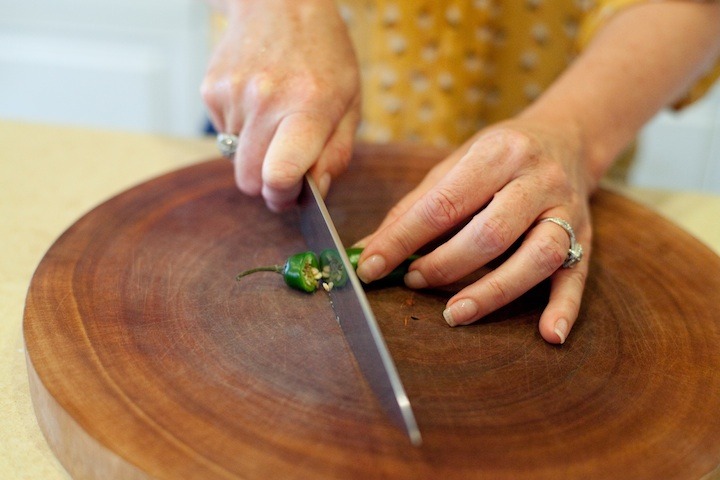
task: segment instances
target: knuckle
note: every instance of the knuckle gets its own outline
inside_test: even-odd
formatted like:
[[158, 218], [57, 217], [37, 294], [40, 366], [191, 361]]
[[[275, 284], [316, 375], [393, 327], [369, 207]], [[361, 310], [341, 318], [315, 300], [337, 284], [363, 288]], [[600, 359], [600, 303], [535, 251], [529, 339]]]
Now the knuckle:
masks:
[[329, 152], [331, 164], [331, 170], [336, 176], [346, 170], [349, 165], [353, 150], [351, 141], [334, 141], [329, 148], [331, 149]]
[[452, 272], [448, 270], [448, 264], [432, 257], [426, 260], [428, 261], [421, 266], [424, 278], [431, 284], [440, 285], [449, 283], [455, 280], [455, 278]]
[[209, 108], [217, 110], [223, 110], [224, 105], [228, 97], [228, 93], [222, 82], [214, 77], [208, 76], [203, 81], [200, 86], [200, 95], [202, 100]]
[[531, 260], [538, 271], [546, 273], [548, 275], [557, 270], [563, 263], [567, 255], [567, 247], [553, 236], [546, 236], [538, 239], [529, 245], [529, 255]]
[[489, 217], [476, 223], [472, 237], [475, 243], [480, 250], [494, 256], [498, 255], [507, 249], [513, 241], [513, 234], [512, 229], [509, 223], [501, 218]]
[[294, 73], [292, 77], [283, 82], [281, 86], [284, 97], [291, 99], [296, 108], [301, 111], [316, 111], [321, 115], [336, 118], [342, 110], [340, 106], [342, 102], [341, 96], [337, 94], [333, 87], [315, 73], [307, 71], [300, 71]]
[[498, 308], [511, 302], [514, 298], [508, 286], [503, 281], [502, 277], [494, 275], [486, 279], [486, 287], [490, 299], [490, 303], [494, 308]]
[[563, 197], [568, 197], [573, 189], [570, 179], [567, 172], [559, 162], [549, 162], [545, 167], [543, 174], [540, 178], [545, 185], [545, 188]]
[[215, 83], [209, 79], [205, 79], [200, 86], [200, 95], [204, 102], [208, 105], [213, 105], [213, 106], [217, 104], [217, 90], [215, 87]]
[[[578, 292], [583, 292], [584, 288], [587, 278], [587, 270], [578, 268], [577, 268], [567, 273], [573, 273], [569, 277], [574, 284], [574, 290]], [[579, 308], [580, 299], [576, 297], [572, 298], [576, 300]]]
[[291, 188], [300, 181], [305, 172], [301, 166], [291, 161], [284, 161], [282, 162], [269, 162], [264, 165], [262, 176], [263, 183], [268, 187], [275, 190], [286, 190]]
[[272, 76], [264, 72], [260, 72], [249, 78], [245, 87], [238, 82], [232, 82], [231, 92], [233, 97], [239, 99], [246, 99], [249, 103], [254, 105], [260, 111], [264, 111], [273, 103], [277, 89], [276, 86], [277, 83]]
[[405, 225], [401, 225], [388, 237], [396, 246], [397, 252], [401, 252], [398, 259], [399, 261], [405, 258], [417, 249], [417, 247], [414, 232]]
[[527, 151], [532, 149], [534, 143], [531, 137], [525, 133], [517, 130], [505, 127], [501, 127], [496, 130], [496, 133], [501, 141], [513, 149], [521, 151]]
[[422, 202], [422, 214], [425, 221], [430, 225], [441, 231], [444, 231], [454, 226], [463, 219], [462, 197], [447, 188], [437, 188], [427, 194], [426, 201]]
[[404, 202], [400, 202], [391, 207], [386, 215], [386, 217], [389, 221], [393, 221], [399, 218], [407, 211], [407, 207]]
[[333, 99], [329, 94], [329, 89], [314, 76], [306, 75], [298, 79], [298, 85], [297, 89], [300, 100], [310, 104]]
[[515, 158], [520, 157], [535, 156], [538, 150], [535, 140], [526, 133], [506, 127], [501, 126], [492, 130], [489, 134], [489, 139], [493, 141], [495, 145], [506, 153], [506, 158]]

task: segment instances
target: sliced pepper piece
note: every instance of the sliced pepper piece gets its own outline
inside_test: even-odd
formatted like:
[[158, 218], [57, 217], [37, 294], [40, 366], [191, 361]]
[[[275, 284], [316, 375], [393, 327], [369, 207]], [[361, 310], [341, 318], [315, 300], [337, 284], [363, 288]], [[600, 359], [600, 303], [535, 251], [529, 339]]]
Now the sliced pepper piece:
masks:
[[[348, 277], [338, 251], [334, 249], [326, 249], [320, 253], [319, 258], [320, 267], [323, 277], [323, 281], [330, 285], [330, 288], [341, 288], [347, 283]], [[355, 263], [352, 268], [356, 268], [357, 263]]]
[[286, 284], [292, 288], [308, 293], [312, 293], [317, 290], [319, 282], [322, 276], [319, 269], [319, 260], [317, 256], [314, 252], [309, 251], [296, 254], [289, 257], [285, 264], [259, 267], [247, 270], [242, 272], [236, 276], [236, 280], [257, 272], [266, 271], [282, 274]]

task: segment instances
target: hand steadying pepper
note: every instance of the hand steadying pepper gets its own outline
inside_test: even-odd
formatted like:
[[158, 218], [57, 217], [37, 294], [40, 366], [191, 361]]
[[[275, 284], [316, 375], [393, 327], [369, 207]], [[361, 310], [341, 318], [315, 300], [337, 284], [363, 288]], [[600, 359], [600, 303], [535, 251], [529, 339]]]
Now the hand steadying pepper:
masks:
[[[258, 267], [241, 272], [235, 277], [238, 281], [248, 275], [259, 272], [272, 272], [282, 274], [286, 284], [292, 288], [307, 293], [313, 293], [322, 285], [324, 289], [341, 288], [346, 284], [348, 278], [343, 267], [341, 259], [337, 251], [332, 249], [326, 249], [318, 255], [311, 251], [303, 252], [292, 255], [284, 264]], [[413, 255], [397, 267], [383, 280], [382, 285], [401, 284], [411, 262], [420, 256]], [[356, 270], [363, 248], [352, 247], [345, 250], [351, 265]]]

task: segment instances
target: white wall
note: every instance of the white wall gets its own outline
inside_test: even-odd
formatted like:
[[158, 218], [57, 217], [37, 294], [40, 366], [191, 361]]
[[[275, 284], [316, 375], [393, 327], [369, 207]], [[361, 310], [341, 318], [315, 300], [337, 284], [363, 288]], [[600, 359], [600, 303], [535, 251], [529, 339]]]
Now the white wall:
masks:
[[640, 186], [673, 189], [706, 191], [720, 194], [720, 82], [702, 100], [678, 112], [665, 111], [659, 114], [643, 131], [639, 139], [637, 157], [629, 174], [629, 182]]
[[196, 135], [202, 132], [205, 116], [198, 90], [209, 52], [209, 11], [202, 0], [0, 0], [0, 118], [52, 122], [117, 129], [154, 132], [179, 135]]

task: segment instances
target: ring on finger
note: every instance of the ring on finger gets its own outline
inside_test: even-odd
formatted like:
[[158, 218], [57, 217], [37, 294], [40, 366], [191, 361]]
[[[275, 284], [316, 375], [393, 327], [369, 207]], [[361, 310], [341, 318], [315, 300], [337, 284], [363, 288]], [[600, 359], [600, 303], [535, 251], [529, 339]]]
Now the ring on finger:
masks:
[[238, 142], [238, 136], [233, 134], [227, 133], [219, 133], [217, 136], [216, 143], [217, 147], [223, 156], [228, 158], [232, 158], [237, 150]]
[[580, 262], [583, 256], [583, 247], [577, 242], [573, 227], [566, 221], [558, 217], [548, 217], [541, 219], [537, 222], [538, 224], [548, 222], [558, 225], [564, 229], [570, 238], [570, 246], [566, 258], [562, 264], [562, 268], [571, 268], [576, 264]]

